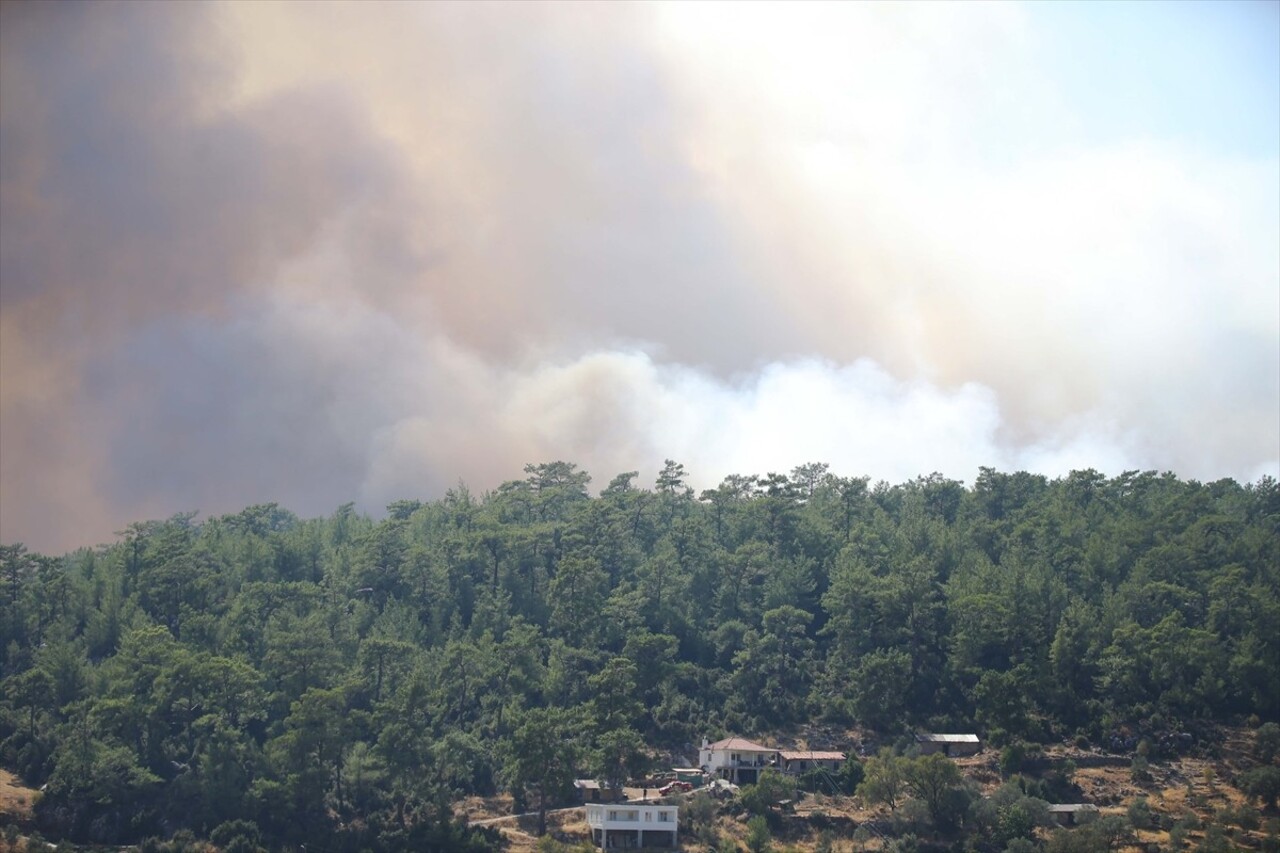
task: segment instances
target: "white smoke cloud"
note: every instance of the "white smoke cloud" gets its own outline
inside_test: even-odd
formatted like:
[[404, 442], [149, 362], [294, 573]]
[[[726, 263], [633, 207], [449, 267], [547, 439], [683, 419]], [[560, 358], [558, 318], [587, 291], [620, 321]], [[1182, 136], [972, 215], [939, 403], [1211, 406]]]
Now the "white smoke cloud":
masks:
[[339, 390], [323, 413], [352, 454], [366, 454], [366, 472], [357, 494], [365, 506], [376, 507], [401, 497], [435, 495], [459, 478], [483, 490], [516, 476], [526, 460], [574, 460], [602, 483], [623, 470], [638, 470], [650, 477], [667, 456], [684, 462], [696, 487], [710, 488], [727, 474], [783, 471], [818, 458], [836, 469], [898, 482], [933, 470], [967, 480], [983, 465], [1060, 474], [1080, 466], [1118, 471], [1143, 461], [1141, 452], [1113, 426], [1096, 417], [1079, 417], [1037, 443], [1011, 444], [1002, 437], [1004, 421], [996, 392], [975, 382], [948, 389], [924, 380], [902, 381], [868, 358], [846, 366], [815, 358], [778, 362], [729, 378], [680, 364], [663, 363], [640, 349], [593, 351], [571, 358], [507, 366], [487, 363], [437, 334], [410, 335], [390, 316], [365, 304], [341, 299], [330, 307], [317, 302], [315, 288], [290, 300], [277, 293], [259, 335], [304, 362], [319, 361], [328, 386]]

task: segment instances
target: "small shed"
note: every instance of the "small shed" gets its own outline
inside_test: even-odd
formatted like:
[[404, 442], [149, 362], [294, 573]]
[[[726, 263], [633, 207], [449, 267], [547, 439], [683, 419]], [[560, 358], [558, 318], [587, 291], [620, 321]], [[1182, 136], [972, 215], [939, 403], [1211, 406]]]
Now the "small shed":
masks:
[[703, 787], [705, 780], [704, 772], [699, 768], [675, 767], [673, 771], [678, 781], [687, 782], [691, 784], [696, 788]]
[[608, 784], [592, 779], [576, 779], [573, 784], [580, 803], [616, 803], [625, 799], [623, 791], [619, 788], [610, 788]]
[[1065, 826], [1070, 826], [1088, 822], [1098, 816], [1099, 810], [1096, 805], [1087, 803], [1076, 803], [1072, 804], [1049, 804], [1048, 809], [1050, 814], [1058, 824]]
[[979, 737], [975, 734], [946, 734], [930, 733], [930, 734], [916, 734], [916, 740], [919, 745], [921, 754], [928, 754], [940, 752], [950, 757], [969, 755], [975, 754], [981, 750], [981, 743]]

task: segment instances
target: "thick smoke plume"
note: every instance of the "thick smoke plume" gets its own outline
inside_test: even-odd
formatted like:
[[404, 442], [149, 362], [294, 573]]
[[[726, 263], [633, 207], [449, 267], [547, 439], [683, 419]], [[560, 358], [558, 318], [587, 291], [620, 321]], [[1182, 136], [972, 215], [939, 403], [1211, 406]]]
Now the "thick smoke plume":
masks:
[[370, 512], [399, 497], [435, 497], [461, 478], [479, 491], [518, 476], [525, 461], [571, 459], [603, 481], [678, 458], [702, 488], [730, 473], [764, 473], [819, 459], [844, 474], [899, 480], [934, 471], [969, 480], [981, 465], [1042, 471], [1163, 469], [1198, 478], [1275, 476], [1280, 470], [1280, 174], [1276, 158], [1212, 154], [1155, 137], [1096, 142], [1074, 135], [1035, 51], [1037, 29], [1022, 7], [798, 6], [128, 4], [2, 4], [0, 12], [0, 539], [54, 551], [106, 540], [129, 521], [198, 508], [209, 515], [268, 500], [314, 515], [353, 499]]

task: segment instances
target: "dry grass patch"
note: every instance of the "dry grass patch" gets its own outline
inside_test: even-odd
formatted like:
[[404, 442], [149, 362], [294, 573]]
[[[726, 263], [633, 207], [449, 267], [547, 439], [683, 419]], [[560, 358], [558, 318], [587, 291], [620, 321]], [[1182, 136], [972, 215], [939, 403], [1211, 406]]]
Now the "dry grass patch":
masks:
[[31, 819], [35, 802], [39, 795], [37, 791], [21, 784], [17, 777], [7, 771], [0, 769], [0, 815], [10, 821], [23, 823]]

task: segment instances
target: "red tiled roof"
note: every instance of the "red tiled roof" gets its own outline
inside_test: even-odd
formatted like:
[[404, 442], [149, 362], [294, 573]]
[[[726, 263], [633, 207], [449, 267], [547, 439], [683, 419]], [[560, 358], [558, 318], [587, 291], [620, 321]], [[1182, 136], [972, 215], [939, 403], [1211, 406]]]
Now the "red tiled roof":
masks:
[[819, 760], [842, 761], [846, 759], [845, 753], [836, 751], [780, 751], [780, 754], [783, 759], [788, 761], [799, 760]]
[[777, 750], [771, 747], [764, 746], [739, 737], [730, 737], [711, 744], [708, 749], [720, 751], [727, 750], [737, 750], [745, 752], [776, 752]]

